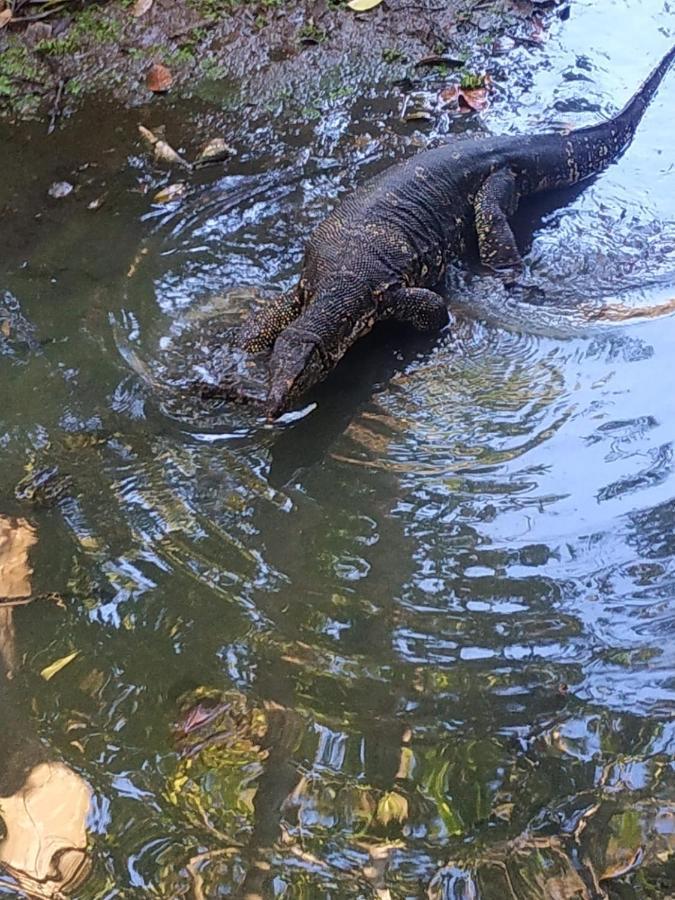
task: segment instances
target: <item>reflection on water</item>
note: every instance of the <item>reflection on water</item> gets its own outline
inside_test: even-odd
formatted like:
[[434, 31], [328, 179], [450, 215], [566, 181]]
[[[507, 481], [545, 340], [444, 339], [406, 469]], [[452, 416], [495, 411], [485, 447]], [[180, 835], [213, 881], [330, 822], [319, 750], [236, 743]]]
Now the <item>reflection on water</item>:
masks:
[[[587, 188], [522, 210], [517, 233], [528, 251], [526, 276], [514, 291], [467, 271], [452, 273], [447, 290], [456, 321], [451, 333], [432, 339], [384, 327], [357, 346], [296, 420], [271, 428], [250, 409], [192, 401], [180, 390], [197, 365], [213, 372], [222, 363], [209, 338], [268, 291], [285, 288], [294, 276], [308, 231], [352, 184], [427, 139], [400, 121], [401, 94], [379, 85], [359, 85], [360, 97], [327, 99], [322, 121], [307, 125], [285, 115], [249, 126], [248, 147], [227, 169], [201, 172], [184, 200], [160, 210], [137, 189], [159, 177], [137, 157], [125, 162], [124, 130], [75, 124], [61, 136], [62, 167], [92, 163], [116, 189], [101, 210], [53, 203], [1, 264], [0, 363], [6, 391], [1, 420], [0, 656], [7, 678], [0, 699], [1, 895], [19, 896], [249, 898], [661, 898], [675, 896], [675, 668], [672, 600], [675, 590], [672, 316], [624, 320], [606, 310], [645, 310], [675, 298], [675, 150], [671, 122], [671, 75], [652, 105], [624, 159]], [[495, 131], [590, 120], [618, 108], [673, 39], [672, 14], [661, 1], [619, 3], [577, 3], [541, 50], [519, 49], [484, 124]], [[24, 222], [44, 203], [30, 183], [21, 196]], [[78, 139], [78, 126], [98, 131], [100, 145]], [[42, 158], [45, 190], [55, 177]], [[643, 49], [625, 51], [628, 32]]]
[[0, 622], [0, 670], [2, 698], [0, 702], [3, 730], [0, 740], [2, 767], [0, 771], [0, 809], [3, 831], [0, 841], [0, 892], [4, 886], [20, 888], [23, 896], [34, 898], [61, 898], [73, 892], [86, 880], [91, 866], [87, 851], [86, 820], [89, 812], [92, 792], [86, 781], [66, 764], [50, 758], [51, 753], [34, 732], [24, 698], [14, 692], [11, 681], [15, 676], [19, 657], [13, 618], [15, 605], [30, 601], [32, 569], [27, 553], [37, 542], [36, 530], [24, 519], [9, 519], [3, 516], [0, 520]]

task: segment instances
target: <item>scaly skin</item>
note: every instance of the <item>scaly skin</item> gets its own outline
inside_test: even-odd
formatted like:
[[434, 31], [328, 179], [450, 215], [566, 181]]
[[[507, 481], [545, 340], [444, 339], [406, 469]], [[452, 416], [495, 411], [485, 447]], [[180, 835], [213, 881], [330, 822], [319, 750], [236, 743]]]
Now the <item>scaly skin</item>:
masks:
[[508, 220], [524, 196], [573, 185], [604, 170], [621, 155], [630, 142], [643, 113], [675, 55], [673, 47], [618, 116], [602, 123], [563, 134], [463, 139], [418, 154], [391, 167], [346, 198], [310, 236], [298, 285], [246, 319], [233, 337], [237, 348], [252, 353], [271, 352], [267, 416], [273, 419], [285, 411], [292, 402], [327, 375], [356, 340], [371, 330], [377, 321], [389, 318], [409, 323], [419, 330], [438, 330], [449, 322], [444, 299], [432, 289], [440, 283], [448, 263], [461, 258], [477, 236], [482, 264], [497, 271], [518, 272], [522, 263]]

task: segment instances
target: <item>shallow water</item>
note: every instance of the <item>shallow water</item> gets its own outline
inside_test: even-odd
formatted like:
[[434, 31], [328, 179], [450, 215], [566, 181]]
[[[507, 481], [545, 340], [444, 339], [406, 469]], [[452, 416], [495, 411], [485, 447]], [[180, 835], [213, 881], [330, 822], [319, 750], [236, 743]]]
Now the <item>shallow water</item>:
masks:
[[[165, 112], [131, 113], [116, 121], [104, 107], [67, 126], [49, 145], [37, 128], [7, 133], [1, 204], [8, 222], [0, 268], [1, 482], [0, 553], [15, 605], [0, 609], [0, 657], [8, 677], [0, 694], [0, 803], [8, 836], [0, 845], [2, 896], [48, 896], [47, 885], [67, 881], [64, 847], [88, 860], [70, 893], [78, 898], [147, 897], [414, 898], [675, 897], [675, 650], [674, 318], [597, 323], [582, 312], [615, 304], [641, 309], [675, 296], [675, 144], [672, 70], [622, 160], [581, 192], [558, 195], [518, 216], [528, 269], [518, 290], [506, 292], [490, 280], [458, 269], [447, 286], [456, 325], [438, 339], [385, 330], [363, 341], [299, 414], [272, 428], [249, 409], [181, 404], [177, 383], [192, 370], [176, 353], [176, 336], [222, 327], [257, 296], [292, 282], [307, 234], [348, 188], [443, 130], [515, 131], [591, 122], [618, 109], [673, 41], [675, 20], [668, 3], [575, 2], [568, 21], [553, 21], [544, 45], [509, 52], [489, 111], [478, 118], [440, 118], [426, 127], [400, 121], [401, 92], [365, 83], [327, 97], [319, 118], [300, 117], [284, 105], [249, 123], [200, 104], [167, 113], [167, 135], [177, 134], [190, 112], [231, 138], [240, 154], [226, 166], [200, 171], [183, 200], [162, 208], [150, 200], [161, 181], [136, 144], [135, 122], [159, 123]], [[47, 499], [13, 487], [45, 467]], [[78, 189], [61, 202], [45, 198], [50, 183], [67, 177]], [[196, 341], [199, 364], [214, 365]]]

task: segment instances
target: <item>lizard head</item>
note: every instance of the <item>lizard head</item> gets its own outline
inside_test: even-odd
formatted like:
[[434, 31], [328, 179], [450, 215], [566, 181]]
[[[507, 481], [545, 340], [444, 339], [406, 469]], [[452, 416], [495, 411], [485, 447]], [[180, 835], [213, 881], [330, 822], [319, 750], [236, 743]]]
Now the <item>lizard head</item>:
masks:
[[323, 379], [333, 366], [328, 359], [319, 337], [312, 333], [290, 326], [277, 339], [270, 362], [270, 386], [265, 407], [268, 419], [275, 419], [287, 410], [292, 401]]
[[316, 292], [308, 309], [290, 325], [283, 330], [275, 342], [269, 364], [270, 386], [265, 410], [269, 419], [274, 419], [283, 413], [293, 401], [327, 376], [354, 341], [371, 329], [376, 319], [376, 304], [368, 284], [355, 276], [339, 274], [325, 281]]

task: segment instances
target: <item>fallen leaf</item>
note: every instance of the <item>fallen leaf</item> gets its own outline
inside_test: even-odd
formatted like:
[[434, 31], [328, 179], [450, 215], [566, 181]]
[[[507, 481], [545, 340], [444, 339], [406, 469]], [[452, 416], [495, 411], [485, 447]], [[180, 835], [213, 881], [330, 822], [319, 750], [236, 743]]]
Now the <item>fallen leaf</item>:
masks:
[[156, 193], [153, 198], [154, 202], [161, 203], [168, 203], [180, 198], [185, 194], [186, 188], [186, 184], [181, 182], [169, 185]]
[[205, 145], [198, 154], [195, 165], [202, 166], [221, 161], [230, 157], [236, 155], [236, 151], [221, 138], [214, 138]]
[[11, 334], [11, 327], [9, 321], [3, 320], [0, 324], [0, 332], [4, 337], [9, 338]]
[[538, 17], [534, 17], [532, 20], [532, 25], [530, 37], [531, 40], [536, 43], [543, 43], [546, 36], [543, 21]]
[[147, 89], [155, 93], [160, 93], [168, 91], [173, 82], [173, 77], [168, 68], [160, 64], [155, 63], [151, 67], [146, 76], [146, 85]]
[[347, 4], [349, 8], [357, 12], [363, 12], [372, 9], [380, 4], [383, 0], [350, 0]]
[[132, 8], [131, 13], [133, 17], [139, 17], [147, 13], [151, 8], [153, 4], [153, 0], [136, 0]]
[[467, 109], [475, 111], [483, 111], [488, 105], [487, 88], [478, 88], [469, 90], [465, 90], [460, 88], [459, 93], [460, 105], [463, 103]]
[[138, 124], [138, 130], [140, 134], [143, 139], [150, 147], [154, 147], [158, 140], [158, 139], [154, 133], [142, 125]]
[[414, 110], [405, 116], [405, 121], [417, 121], [417, 120], [429, 122], [433, 121], [434, 117], [431, 111], [425, 110]]
[[0, 12], [0, 29], [6, 26], [12, 19], [12, 10], [8, 8]]
[[438, 55], [434, 54], [422, 58], [415, 63], [415, 67], [424, 66], [445, 66], [453, 68], [462, 68], [465, 64], [466, 60], [448, 55]]
[[158, 139], [154, 145], [154, 158], [156, 162], [166, 163], [170, 165], [180, 165], [186, 168], [191, 168], [191, 164], [182, 157], [165, 141]]
[[144, 247], [137, 253], [128, 270], [127, 274], [127, 278], [134, 276], [144, 256], [149, 252], [147, 247]]
[[51, 680], [53, 677], [70, 663], [79, 655], [79, 651], [76, 650], [64, 657], [60, 658], [41, 670], [40, 674], [43, 679], [47, 681]]
[[49, 196], [55, 199], [61, 199], [69, 195], [73, 190], [73, 185], [65, 180], [60, 182], [54, 182], [50, 187], [48, 191]]
[[459, 99], [460, 90], [458, 84], [451, 84], [441, 90], [439, 95], [442, 102], [446, 105], [455, 105]]
[[106, 195], [104, 194], [88, 203], [87, 208], [89, 210], [97, 210], [102, 206], [105, 201]]

